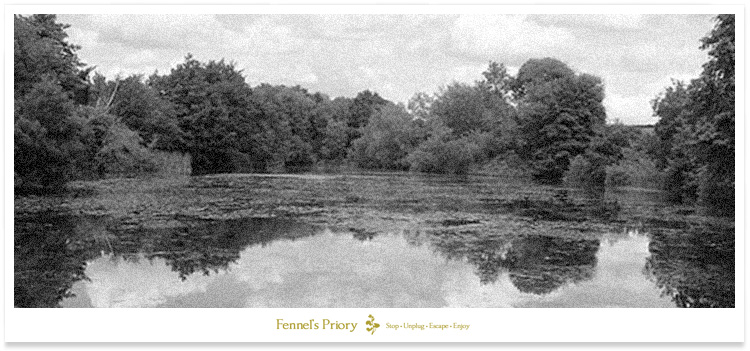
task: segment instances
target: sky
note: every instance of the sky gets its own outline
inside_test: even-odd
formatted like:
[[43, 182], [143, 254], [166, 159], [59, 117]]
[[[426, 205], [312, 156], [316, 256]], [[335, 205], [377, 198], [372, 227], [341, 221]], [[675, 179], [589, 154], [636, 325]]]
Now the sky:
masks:
[[81, 60], [109, 78], [137, 73], [149, 75], [157, 71], [163, 75], [183, 61], [188, 52], [201, 61], [225, 59], [242, 69], [248, 83], [253, 86], [263, 83], [296, 85], [334, 97], [341, 96], [354, 97], [358, 92], [369, 89], [392, 101], [404, 103], [417, 92], [436, 93], [442, 87], [455, 81], [469, 83], [480, 79], [490, 60], [505, 64], [513, 74], [530, 58], [555, 57], [579, 72], [597, 75], [604, 80], [606, 96], [604, 101], [609, 123], [618, 120], [627, 124], [649, 124], [657, 121], [652, 115], [651, 102], [674, 79], [687, 80], [698, 76], [708, 56], [699, 48], [701, 39], [713, 28], [712, 15], [333, 15], [116, 15], [59, 15], [59, 22], [70, 24], [69, 41], [82, 47], [78, 52]]

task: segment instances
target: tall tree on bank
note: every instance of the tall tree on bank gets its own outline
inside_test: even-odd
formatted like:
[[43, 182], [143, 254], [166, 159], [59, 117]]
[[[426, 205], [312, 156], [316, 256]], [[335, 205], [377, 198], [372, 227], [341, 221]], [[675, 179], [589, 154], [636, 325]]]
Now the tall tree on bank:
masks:
[[699, 189], [699, 200], [710, 206], [722, 206], [727, 213], [733, 209], [734, 199], [735, 89], [735, 15], [718, 15], [717, 24], [710, 34], [702, 40], [702, 49], [707, 49], [711, 59], [703, 66], [704, 70], [701, 76], [702, 88], [697, 90], [696, 98], [698, 118], [696, 122], [697, 152], [702, 168]]
[[84, 65], [79, 59], [76, 52], [80, 47], [67, 41], [68, 36], [65, 31], [70, 25], [58, 23], [55, 15], [45, 15], [39, 14], [26, 17], [18, 15], [14, 16], [14, 97], [18, 98], [29, 93], [33, 86], [45, 79], [54, 81], [79, 104], [86, 103], [87, 93], [87, 77], [92, 69], [81, 69]]
[[367, 125], [372, 114], [376, 112], [376, 110], [388, 104], [390, 102], [379, 95], [379, 94], [366, 90], [365, 91], [359, 92], [356, 97], [352, 100], [347, 117], [348, 140], [347, 144], [347, 148], [351, 146], [351, 143], [362, 135], [361, 129]]
[[74, 98], [85, 100], [87, 87], [85, 78], [90, 70], [81, 70], [82, 65], [76, 54], [78, 47], [67, 42], [66, 25], [57, 23], [55, 15], [34, 15], [27, 17], [15, 15], [14, 20], [14, 138], [15, 182], [17, 187], [27, 190], [51, 190], [58, 189], [73, 176], [73, 160], [83, 147], [78, 139], [82, 122], [76, 117]]
[[536, 179], [544, 182], [557, 183], [561, 181], [573, 158], [585, 152], [592, 140], [597, 134], [597, 129], [605, 124], [606, 116], [602, 102], [604, 98], [604, 89], [600, 78], [587, 74], [577, 74], [561, 61], [550, 58], [529, 60], [521, 67], [514, 83], [514, 94], [518, 100], [518, 119], [521, 138], [520, 155], [530, 161]]
[[199, 62], [189, 54], [183, 63], [172, 69], [169, 75], [150, 77], [151, 84], [167, 98], [175, 107], [175, 113], [179, 126], [185, 134], [185, 144], [184, 150], [192, 155], [192, 174], [221, 173], [240, 171], [264, 170], [270, 159], [269, 151], [266, 147], [263, 116], [251, 100], [251, 91], [240, 71], [236, 69], [233, 64], [220, 61]]
[[654, 114], [660, 118], [655, 129], [660, 141], [659, 154], [660, 164], [667, 172], [666, 188], [678, 201], [698, 201], [721, 213], [729, 214], [733, 210], [734, 198], [734, 163], [735, 75], [734, 60], [735, 20], [733, 15], [718, 15], [716, 19], [716, 25], [706, 38], [702, 39], [701, 49], [707, 50], [710, 58], [703, 66], [703, 71], [700, 76], [689, 83], [676, 82], [653, 102]]
[[423, 132], [417, 122], [405, 109], [402, 105], [388, 105], [375, 111], [366, 126], [362, 128], [362, 136], [354, 141], [349, 152], [349, 159], [360, 168], [369, 169], [407, 170], [410, 166], [406, 160], [407, 155], [414, 150], [423, 138]]

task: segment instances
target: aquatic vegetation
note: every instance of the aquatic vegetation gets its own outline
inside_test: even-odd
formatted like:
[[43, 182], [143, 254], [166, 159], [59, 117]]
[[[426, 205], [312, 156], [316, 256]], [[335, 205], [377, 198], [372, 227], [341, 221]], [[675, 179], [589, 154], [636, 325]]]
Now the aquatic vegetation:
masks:
[[[253, 252], [261, 262], [275, 258], [263, 255], [279, 246], [305, 254], [343, 262], [355, 253], [369, 255], [378, 262], [366, 271], [406, 262], [413, 269], [426, 259], [467, 268], [478, 287], [511, 286], [520, 295], [551, 296], [591, 282], [600, 266], [602, 239], [611, 233], [638, 232], [651, 236], [650, 258], [635, 272], [642, 277], [642, 269], [665, 296], [681, 306], [731, 306], [733, 286], [733, 239], [733, 223], [664, 202], [662, 197], [635, 189], [621, 189], [612, 193], [589, 193], [574, 189], [534, 186], [493, 177], [416, 176], [405, 172], [380, 174], [316, 175], [229, 175], [142, 180], [124, 179], [75, 183], [76, 192], [52, 197], [16, 197], [16, 306], [50, 307], [75, 298], [75, 286], [86, 285], [88, 264], [110, 260], [135, 267], [142, 264], [167, 266], [171, 275], [188, 284], [198, 278], [222, 276], [247, 260], [247, 252]], [[437, 267], [431, 276], [422, 276], [417, 291], [431, 287], [444, 268]], [[406, 306], [392, 300], [377, 300], [376, 306]], [[338, 274], [364, 274], [348, 268]], [[440, 305], [438, 300], [424, 304], [430, 306]], [[390, 252], [382, 258], [376, 252]], [[396, 278], [387, 284], [401, 284]], [[324, 250], [317, 254], [305, 250]]]

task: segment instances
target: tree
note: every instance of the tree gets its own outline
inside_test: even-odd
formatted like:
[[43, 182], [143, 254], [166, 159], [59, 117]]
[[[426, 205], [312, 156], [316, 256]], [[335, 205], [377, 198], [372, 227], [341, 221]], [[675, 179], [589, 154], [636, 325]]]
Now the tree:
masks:
[[484, 130], [483, 122], [486, 113], [491, 113], [485, 108], [482, 94], [476, 87], [462, 83], [455, 82], [441, 89], [431, 107], [430, 114], [432, 117], [438, 120], [451, 130], [457, 137], [476, 130]]
[[108, 104], [105, 112], [114, 116], [125, 126], [133, 131], [137, 132], [144, 145], [157, 149], [170, 151], [175, 150], [181, 150], [185, 148], [182, 131], [177, 124], [174, 106], [167, 100], [161, 97], [158, 91], [143, 81], [143, 76], [134, 74], [123, 79], [109, 80], [96, 72], [92, 80], [89, 99], [95, 107]]
[[695, 200], [723, 214], [729, 214], [733, 211], [734, 197], [734, 127], [735, 111], [734, 26], [734, 15], [718, 15], [716, 19], [716, 25], [708, 36], [702, 39], [701, 49], [707, 50], [710, 58], [703, 66], [703, 71], [700, 76], [687, 84], [676, 82], [653, 102], [654, 114], [661, 118], [655, 127], [660, 140], [659, 155], [659, 165], [667, 171], [666, 187], [669, 192], [679, 201], [691, 201]]
[[267, 164], [270, 160], [269, 150], [265, 142], [265, 129], [263, 115], [251, 100], [252, 93], [240, 71], [236, 70], [233, 63], [227, 63], [222, 60], [201, 63], [188, 54], [183, 63], [171, 70], [170, 74], [162, 76], [153, 75], [150, 79], [151, 84], [173, 104], [178, 125], [185, 133], [185, 150], [192, 155], [192, 170], [194, 174], [219, 173], [241, 170], [265, 170]]
[[735, 71], [734, 67], [735, 57], [735, 20], [734, 15], [719, 15], [716, 19], [716, 25], [710, 34], [702, 40], [702, 49], [708, 49], [710, 60], [703, 65], [704, 70], [700, 78], [701, 84], [697, 90], [695, 99], [697, 119], [695, 123], [696, 151], [701, 165], [699, 191], [699, 200], [704, 204], [717, 209], [721, 212], [728, 214], [733, 210], [734, 198], [734, 179]]
[[673, 85], [669, 87], [658, 97], [652, 103], [655, 115], [661, 117], [654, 127], [658, 140], [655, 157], [658, 167], [665, 171], [665, 187], [669, 195], [675, 200], [680, 202], [695, 200], [697, 188], [697, 169], [695, 160], [692, 153], [689, 149], [689, 145], [692, 133], [689, 126], [691, 118], [690, 114], [693, 84], [686, 84], [680, 81], [673, 81]]
[[308, 169], [317, 161], [323, 144], [328, 122], [334, 112], [327, 96], [320, 94], [310, 94], [304, 89], [300, 87], [273, 86], [268, 84], [263, 84], [253, 89], [253, 100], [263, 113], [265, 119], [271, 123], [273, 143], [276, 147], [273, 153], [277, 164], [285, 169], [294, 171]]
[[410, 114], [416, 119], [427, 120], [429, 116], [435, 97], [426, 93], [422, 92], [418, 92], [408, 101], [407, 105], [407, 109]]
[[40, 191], [59, 190], [74, 174], [73, 161], [83, 147], [78, 139], [82, 122], [76, 115], [75, 97], [86, 90], [84, 77], [88, 74], [88, 70], [80, 70], [81, 64], [75, 52], [78, 47], [67, 42], [66, 25], [57, 23], [55, 15], [33, 15], [28, 17], [15, 15], [14, 20], [14, 152], [16, 185], [25, 191]]
[[350, 144], [348, 123], [349, 109], [352, 103], [351, 99], [343, 97], [337, 97], [331, 101], [327, 106], [330, 116], [326, 124], [326, 127], [322, 137], [321, 147], [319, 151], [319, 155], [322, 160], [337, 162], [341, 162], [347, 155], [347, 148]]
[[572, 159], [585, 151], [596, 134], [595, 129], [605, 124], [606, 114], [603, 106], [604, 90], [601, 80], [597, 77], [586, 74], [577, 74], [560, 61], [547, 58], [539, 60], [530, 60], [521, 67], [517, 79], [515, 94], [521, 97], [519, 101], [519, 125], [522, 138], [521, 155], [532, 163], [535, 178], [541, 181], [555, 183], [560, 182]]
[[564, 177], [566, 181], [580, 186], [587, 187], [604, 188], [607, 178], [607, 167], [620, 161], [623, 157], [623, 148], [629, 147], [629, 140], [621, 128], [603, 125], [596, 128], [595, 133], [584, 152], [576, 156], [571, 160]]
[[507, 68], [502, 64], [492, 61], [491, 60], [487, 69], [487, 70], [482, 73], [484, 80], [478, 83], [490, 92], [499, 96], [507, 100], [510, 100], [512, 96], [512, 89], [514, 82], [513, 77], [507, 72]]
[[347, 123], [349, 139], [347, 145], [348, 148], [353, 141], [361, 136], [361, 128], [365, 127], [368, 123], [370, 118], [375, 111], [383, 106], [389, 104], [389, 102], [381, 97], [376, 93], [366, 90], [365, 91], [359, 92], [356, 97], [352, 100], [347, 118]]
[[498, 124], [506, 123], [513, 118], [513, 109], [504, 99], [502, 95], [495, 94], [480, 84], [472, 85], [455, 82], [443, 88], [436, 96], [430, 107], [430, 117], [438, 120], [452, 131], [455, 136], [465, 135], [471, 132], [488, 132], [497, 129]]
[[75, 118], [75, 106], [69, 96], [62, 87], [47, 76], [41, 81], [33, 85], [25, 94], [15, 101], [14, 149], [15, 171], [18, 186], [25, 191], [35, 191], [58, 190], [73, 177], [73, 161], [82, 147], [78, 139], [82, 123]]
[[688, 108], [691, 98], [688, 84], [677, 80], [672, 80], [672, 86], [666, 88], [664, 92], [658, 97], [652, 101], [652, 107], [656, 116], [659, 116], [659, 120], [655, 125], [655, 132], [658, 137], [658, 141], [655, 156], [658, 165], [662, 168], [666, 168], [672, 151], [672, 147], [676, 142], [675, 138], [680, 130], [684, 128], [687, 122], [689, 113]]
[[427, 124], [426, 133], [426, 140], [419, 144], [415, 150], [409, 154], [406, 160], [410, 165], [410, 170], [431, 173], [456, 174], [465, 174], [469, 172], [470, 165], [474, 162], [476, 155], [480, 152], [479, 146], [473, 143], [471, 139], [466, 137], [460, 138], [456, 138], [453, 134], [450, 128], [446, 127], [439, 121], [431, 121]]
[[409, 166], [405, 159], [408, 154], [415, 148], [422, 138], [421, 131], [410, 114], [401, 105], [389, 105], [378, 110], [372, 115], [368, 124], [362, 130], [362, 137], [354, 141], [349, 152], [349, 159], [361, 168], [372, 169], [406, 170]]
[[36, 14], [27, 17], [19, 15], [14, 15], [14, 97], [18, 98], [28, 93], [35, 85], [45, 79], [58, 82], [64, 92], [69, 93], [79, 103], [86, 103], [82, 99], [86, 99], [86, 78], [91, 69], [81, 70], [84, 64], [80, 62], [76, 52], [80, 47], [67, 42], [68, 35], [65, 31], [70, 25], [57, 23], [55, 15]]
[[511, 87], [516, 98], [520, 99], [525, 96], [527, 88], [548, 82], [554, 81], [558, 79], [575, 76], [575, 72], [562, 61], [548, 57], [540, 59], [530, 59], [521, 66], [516, 77], [512, 82]]
[[177, 124], [174, 106], [167, 100], [162, 98], [157, 90], [144, 82], [142, 75], [132, 75], [115, 83], [107, 82], [108, 87], [116, 83], [117, 89], [109, 112], [120, 118], [121, 122], [126, 126], [139, 134], [145, 144], [150, 145], [157, 149], [168, 150], [179, 150], [185, 147], [182, 138], [182, 132]]

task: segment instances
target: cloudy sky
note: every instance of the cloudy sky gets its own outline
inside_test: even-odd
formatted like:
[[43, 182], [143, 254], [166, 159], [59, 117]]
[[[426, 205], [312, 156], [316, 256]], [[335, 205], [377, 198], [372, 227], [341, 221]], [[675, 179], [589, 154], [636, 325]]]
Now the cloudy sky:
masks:
[[73, 25], [68, 31], [72, 42], [82, 46], [78, 56], [110, 78], [118, 74], [167, 72], [191, 53], [201, 61], [223, 58], [235, 62], [252, 86], [265, 81], [274, 84], [298, 85], [333, 96], [354, 96], [359, 91], [370, 89], [391, 100], [405, 102], [416, 92], [436, 92], [438, 88], [453, 81], [472, 82], [479, 79], [490, 60], [505, 63], [513, 73], [529, 58], [555, 57], [564, 61], [576, 70], [601, 76], [605, 83], [608, 120], [618, 119], [629, 124], [654, 123], [649, 103], [673, 78], [688, 79], [697, 76], [708, 56], [699, 49], [699, 39], [709, 32], [713, 24], [709, 15], [267, 15], [60, 15], [59, 21]]

